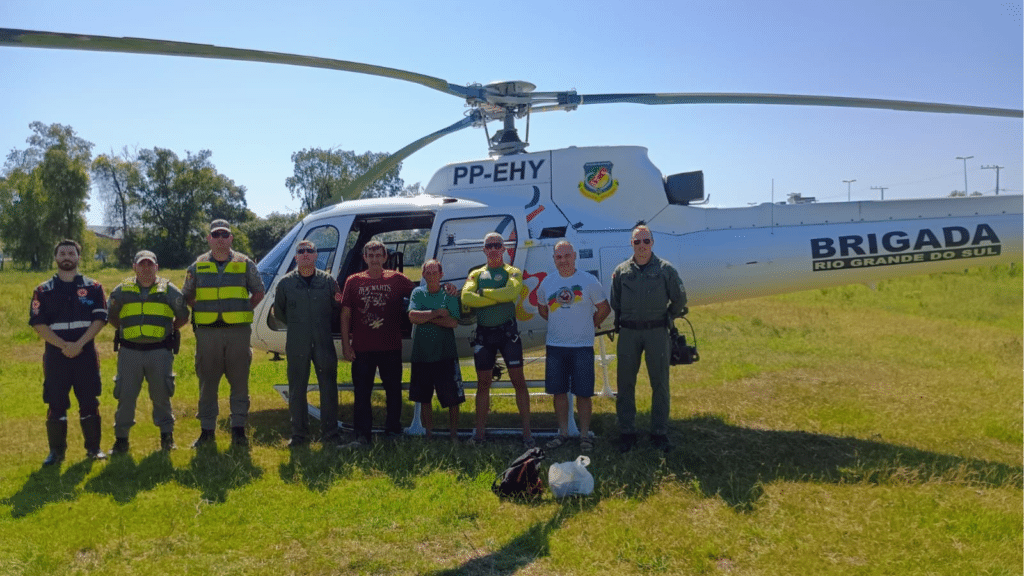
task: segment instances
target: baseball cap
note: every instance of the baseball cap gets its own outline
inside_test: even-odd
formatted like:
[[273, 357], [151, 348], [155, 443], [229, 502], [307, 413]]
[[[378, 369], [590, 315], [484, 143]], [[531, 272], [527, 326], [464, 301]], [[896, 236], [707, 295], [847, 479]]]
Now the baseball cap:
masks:
[[212, 221], [210, 225], [210, 233], [215, 232], [221, 230], [231, 232], [230, 224], [226, 220], [222, 219], [217, 219]]
[[142, 250], [137, 252], [134, 258], [133, 262], [136, 264], [144, 260], [149, 260], [156, 264], [158, 263], [156, 255], [151, 251], [146, 250]]

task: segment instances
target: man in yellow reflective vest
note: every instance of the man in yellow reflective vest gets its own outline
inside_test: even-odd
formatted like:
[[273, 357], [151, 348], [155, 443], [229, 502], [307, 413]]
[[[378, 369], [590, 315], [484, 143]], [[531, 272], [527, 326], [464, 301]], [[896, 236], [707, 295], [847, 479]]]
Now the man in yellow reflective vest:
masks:
[[171, 402], [175, 387], [174, 356], [180, 336], [178, 329], [189, 321], [189, 311], [179, 289], [166, 279], [156, 275], [159, 269], [156, 254], [144, 249], [135, 255], [133, 263], [134, 277], [128, 278], [112, 291], [108, 300], [108, 323], [116, 328], [115, 347], [118, 351], [118, 364], [113, 393], [118, 402], [114, 425], [115, 441], [110, 454], [126, 454], [129, 449], [129, 432], [135, 421], [135, 410], [143, 379], [147, 381], [149, 394], [153, 407], [152, 413], [154, 424], [160, 429], [162, 450], [171, 450], [175, 448], [173, 436], [174, 420]]
[[248, 446], [245, 429], [249, 408], [249, 371], [252, 357], [250, 341], [253, 310], [263, 298], [265, 290], [254, 262], [244, 255], [231, 249], [233, 237], [229, 223], [221, 219], [212, 221], [207, 239], [211, 250], [201, 255], [187, 270], [182, 290], [186, 301], [191, 307], [196, 339], [195, 363], [200, 395], [197, 414], [202, 430], [199, 438], [191, 445], [195, 448], [214, 442], [216, 422], [219, 413], [218, 390], [221, 377], [226, 376], [230, 386], [230, 399], [232, 443], [239, 446]]

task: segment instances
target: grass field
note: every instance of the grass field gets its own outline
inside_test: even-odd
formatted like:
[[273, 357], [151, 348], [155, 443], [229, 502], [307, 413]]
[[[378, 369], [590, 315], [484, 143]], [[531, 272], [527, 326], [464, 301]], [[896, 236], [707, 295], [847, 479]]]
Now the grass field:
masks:
[[[145, 392], [140, 400], [130, 456], [95, 463], [85, 460], [77, 425], [70, 429], [68, 459], [61, 468], [40, 468], [46, 450], [41, 395], [41, 342], [27, 325], [30, 290], [48, 275], [7, 270], [0, 274], [0, 441], [0, 574], [269, 574], [426, 574], [431, 575], [670, 574], [784, 575], [799, 574], [1021, 574], [1024, 561], [1022, 481], [1022, 278], [1019, 265], [879, 283], [877, 290], [854, 286], [701, 307], [691, 312], [703, 359], [697, 364], [672, 368], [672, 440], [677, 448], [665, 457], [644, 443], [623, 457], [615, 449], [614, 401], [594, 399], [598, 446], [591, 460], [597, 488], [590, 497], [506, 503], [490, 493], [491, 480], [521, 449], [509, 439], [478, 448], [415, 438], [376, 443], [369, 452], [287, 451], [287, 407], [270, 385], [286, 382], [285, 365], [257, 352], [252, 371], [251, 451], [228, 447], [224, 383], [217, 452], [198, 454], [186, 447], [198, 434], [192, 333], [187, 329], [177, 364], [177, 451], [162, 454]], [[103, 378], [104, 450], [112, 444], [114, 358], [109, 326], [100, 336]], [[493, 423], [514, 427], [517, 418], [511, 398], [495, 400]], [[549, 399], [534, 396], [535, 427], [554, 424]], [[107, 269], [94, 272], [109, 291], [125, 273]], [[640, 384], [640, 425], [644, 426], [650, 389]], [[549, 461], [572, 460], [572, 447], [550, 453]], [[351, 394], [342, 394], [342, 418], [351, 420]], [[541, 378], [543, 366], [528, 365], [528, 377]], [[166, 274], [180, 284], [181, 270]], [[446, 422], [438, 407], [434, 422]]]

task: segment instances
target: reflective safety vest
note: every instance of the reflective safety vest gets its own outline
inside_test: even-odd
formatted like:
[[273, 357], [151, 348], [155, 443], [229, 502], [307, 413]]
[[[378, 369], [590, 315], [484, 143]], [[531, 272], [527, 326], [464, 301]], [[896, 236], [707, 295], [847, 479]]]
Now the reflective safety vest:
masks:
[[148, 295], [145, 299], [141, 296], [141, 291], [135, 278], [123, 282], [120, 288], [122, 305], [119, 313], [121, 336], [125, 341], [148, 343], [161, 341], [167, 338], [173, 326], [174, 313], [168, 302], [167, 280], [161, 278], [157, 283], [150, 287]]
[[247, 265], [246, 261], [231, 261], [226, 264], [223, 273], [218, 272], [217, 263], [212, 261], [203, 262], [196, 262], [196, 294], [193, 309], [193, 319], [196, 325], [211, 325], [220, 320], [227, 324], [244, 324], [253, 322], [253, 314], [250, 305], [246, 271]]

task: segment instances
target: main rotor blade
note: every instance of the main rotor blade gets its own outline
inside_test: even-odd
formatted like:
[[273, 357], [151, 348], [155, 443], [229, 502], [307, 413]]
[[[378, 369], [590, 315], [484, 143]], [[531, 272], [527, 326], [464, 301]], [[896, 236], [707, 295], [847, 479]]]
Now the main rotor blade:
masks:
[[651, 105], [696, 104], [752, 104], [775, 105], [851, 107], [938, 113], [963, 114], [1023, 118], [1024, 114], [1022, 110], [894, 100], [828, 96], [770, 94], [718, 93], [635, 93], [633, 94], [603, 94], [581, 95], [567, 94], [563, 102], [555, 106], [536, 107], [531, 111], [540, 112], [587, 104], [629, 103]]
[[481, 119], [480, 113], [475, 110], [465, 118], [447, 127], [432, 133], [409, 144], [371, 167], [363, 174], [357, 178], [346, 188], [330, 199], [330, 203], [336, 203], [340, 201], [357, 199], [365, 188], [371, 184], [412, 154], [442, 137], [473, 125]]
[[47, 32], [4, 28], [0, 28], [0, 46], [60, 49], [207, 58], [269, 63], [338, 70], [392, 78], [419, 84], [445, 93], [463, 98], [479, 98], [483, 92], [481, 87], [467, 87], [451, 84], [442, 79], [403, 70], [348, 61], [264, 51], [223, 47], [211, 45], [137, 38]]

